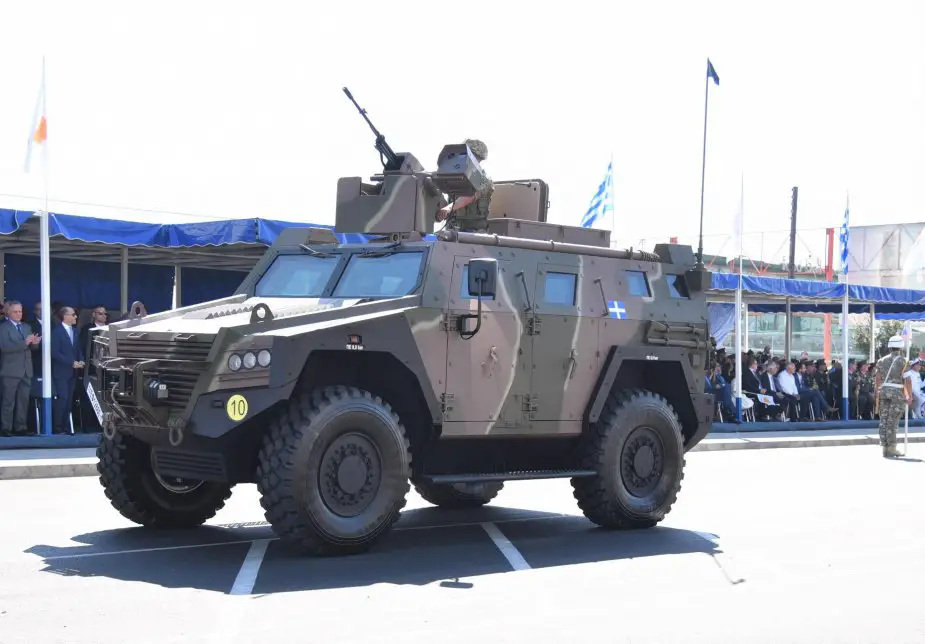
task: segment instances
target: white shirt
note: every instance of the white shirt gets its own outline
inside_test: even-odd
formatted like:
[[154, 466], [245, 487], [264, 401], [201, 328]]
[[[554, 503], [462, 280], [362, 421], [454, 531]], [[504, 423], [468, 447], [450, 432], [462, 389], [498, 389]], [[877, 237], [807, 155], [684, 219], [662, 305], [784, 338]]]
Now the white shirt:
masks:
[[784, 393], [793, 396], [798, 396], [798, 392], [795, 381], [794, 375], [786, 371], [784, 371], [778, 374], [778, 383], [780, 386], [780, 390]]

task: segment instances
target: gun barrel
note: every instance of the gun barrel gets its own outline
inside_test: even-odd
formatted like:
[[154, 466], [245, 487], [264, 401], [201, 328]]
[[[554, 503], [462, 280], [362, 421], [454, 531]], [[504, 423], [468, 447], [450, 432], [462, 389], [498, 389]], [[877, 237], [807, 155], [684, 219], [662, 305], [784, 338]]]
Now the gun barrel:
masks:
[[365, 110], [356, 101], [347, 87], [342, 87], [343, 91], [357, 109], [369, 126], [376, 138], [375, 148], [385, 160], [383, 162], [383, 166], [394, 166], [398, 165], [399, 161], [398, 155], [394, 152], [385, 140], [385, 137], [376, 128], [369, 118]]

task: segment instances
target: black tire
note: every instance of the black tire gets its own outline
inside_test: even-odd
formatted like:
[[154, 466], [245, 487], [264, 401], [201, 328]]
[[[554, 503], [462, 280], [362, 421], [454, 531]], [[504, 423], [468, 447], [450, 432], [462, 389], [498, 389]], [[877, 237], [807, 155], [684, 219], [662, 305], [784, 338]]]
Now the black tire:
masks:
[[298, 394], [271, 424], [259, 454], [257, 481], [266, 518], [280, 538], [316, 555], [343, 555], [364, 552], [389, 531], [405, 505], [411, 470], [410, 445], [401, 421], [388, 404], [368, 392], [352, 387], [336, 386]]
[[571, 480], [578, 505], [586, 517], [597, 525], [612, 529], [642, 529], [654, 527], [668, 514], [679, 493], [684, 475], [683, 439], [679, 419], [670, 404], [662, 397], [649, 391], [635, 390], [610, 394], [598, 422], [586, 439], [582, 456], [582, 468], [596, 470], [595, 477], [576, 477]]
[[482, 507], [495, 498], [504, 486], [504, 482], [461, 483], [457, 484], [423, 482], [415, 483], [415, 491], [426, 501], [436, 506], [446, 509], [464, 509]]
[[102, 436], [97, 449], [99, 480], [113, 507], [129, 520], [145, 527], [167, 529], [196, 527], [215, 516], [231, 495], [232, 489], [230, 485], [215, 482], [166, 479], [159, 477], [154, 471], [151, 464], [151, 451], [148, 445], [132, 437], [117, 432], [112, 440]]

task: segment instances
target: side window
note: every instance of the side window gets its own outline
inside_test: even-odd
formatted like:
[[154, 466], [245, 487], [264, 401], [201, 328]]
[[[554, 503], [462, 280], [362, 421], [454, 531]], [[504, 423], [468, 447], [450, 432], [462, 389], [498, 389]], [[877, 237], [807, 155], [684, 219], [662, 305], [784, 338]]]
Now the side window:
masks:
[[639, 297], [647, 297], [651, 296], [651, 292], [646, 275], [643, 271], [627, 271], [626, 274], [629, 295]]
[[677, 275], [666, 275], [666, 279], [671, 297], [677, 299], [689, 299], [689, 293], [683, 276]]
[[[477, 296], [470, 296], [468, 289], [468, 265], [464, 265], [462, 269], [459, 296], [461, 299], [468, 300], [473, 300], [477, 299]], [[495, 299], [495, 296], [482, 295], [482, 301], [490, 301]], [[498, 280], [502, 278], [499, 270]]]
[[574, 306], [576, 297], [577, 283], [577, 278], [576, 274], [556, 272], [547, 272], [545, 275], [544, 298], [545, 303], [559, 305]]

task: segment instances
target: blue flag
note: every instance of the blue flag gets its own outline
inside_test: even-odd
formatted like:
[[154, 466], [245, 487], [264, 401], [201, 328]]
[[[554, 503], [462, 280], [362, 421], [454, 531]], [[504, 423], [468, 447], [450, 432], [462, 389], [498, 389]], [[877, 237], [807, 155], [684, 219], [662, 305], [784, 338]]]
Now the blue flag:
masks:
[[849, 235], [849, 209], [847, 203], [840, 231], [840, 251], [841, 271], [844, 275], [848, 275], [848, 259], [849, 255], [848, 251]]
[[708, 78], [712, 78], [717, 86], [720, 84], [720, 80], [716, 71], [708, 57], [707, 64], [708, 62], [707, 70], [707, 74]]
[[589, 208], [581, 220], [581, 227], [591, 227], [607, 213], [613, 211], [612, 198], [613, 177], [612, 168], [612, 161], [608, 165], [607, 172], [604, 180], [599, 186], [592, 199]]

